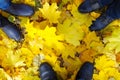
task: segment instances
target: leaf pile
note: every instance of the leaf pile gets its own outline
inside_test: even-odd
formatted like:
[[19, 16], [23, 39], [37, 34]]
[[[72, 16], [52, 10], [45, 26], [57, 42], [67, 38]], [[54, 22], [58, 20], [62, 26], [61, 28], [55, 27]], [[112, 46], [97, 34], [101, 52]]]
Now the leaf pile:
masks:
[[[35, 11], [36, 10], [34, 15], [30, 17], [17, 17], [17, 18], [11, 15], [4, 12], [0, 13], [8, 17], [10, 21], [20, 25], [20, 27], [24, 29], [23, 33], [25, 37], [23, 42], [22, 43], [18, 43], [13, 40], [8, 38], [6, 34], [1, 30], [0, 31], [0, 80], [40, 80], [39, 74], [38, 70], [39, 66], [42, 62], [46, 62], [50, 63], [53, 68], [57, 73], [59, 80], [75, 80], [75, 77], [81, 65], [86, 61], [94, 62], [95, 64], [95, 68], [94, 72], [93, 77], [94, 80], [120, 80], [119, 64], [120, 64], [120, 30], [120, 21], [118, 20], [115, 21], [102, 30], [97, 32], [93, 31], [89, 31], [89, 27], [92, 23], [92, 21], [96, 19], [100, 14], [98, 13], [92, 12], [87, 14], [83, 14], [78, 12], [78, 8], [79, 4], [81, 4], [83, 0], [37, 0], [39, 1], [33, 0], [11, 0], [15, 3], [23, 3], [28, 4], [35, 7]], [[41, 7], [36, 6], [41, 4]]]

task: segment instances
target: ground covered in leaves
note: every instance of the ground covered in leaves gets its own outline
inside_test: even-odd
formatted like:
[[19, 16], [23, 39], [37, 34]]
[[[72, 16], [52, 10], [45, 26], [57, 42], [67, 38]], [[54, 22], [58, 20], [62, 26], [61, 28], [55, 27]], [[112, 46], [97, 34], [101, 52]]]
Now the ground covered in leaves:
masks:
[[12, 0], [13, 2], [18, 3], [25, 3], [35, 7], [35, 13], [33, 16], [29, 17], [20, 17], [11, 15], [1, 11], [1, 14], [7, 17], [12, 22], [19, 25], [20, 27], [23, 31], [24, 36], [24, 40], [21, 44], [7, 37], [7, 36], [1, 29], [0, 32], [0, 67], [1, 65], [0, 72], [0, 80], [40, 80], [39, 73], [38, 69], [40, 64], [43, 62], [47, 62], [50, 63], [53, 68], [57, 73], [58, 77], [59, 80], [75, 80], [75, 77], [77, 72], [82, 64], [87, 61], [93, 62], [95, 66], [93, 77], [94, 80], [120, 80], [120, 71], [119, 73], [120, 67], [119, 68], [120, 58], [120, 21], [118, 20], [117, 20], [113, 22], [104, 29], [96, 32], [94, 31], [90, 32], [88, 28], [92, 23], [100, 14], [100, 12], [93, 12], [86, 14], [79, 13], [77, 8], [81, 4], [83, 0], [29, 0]]

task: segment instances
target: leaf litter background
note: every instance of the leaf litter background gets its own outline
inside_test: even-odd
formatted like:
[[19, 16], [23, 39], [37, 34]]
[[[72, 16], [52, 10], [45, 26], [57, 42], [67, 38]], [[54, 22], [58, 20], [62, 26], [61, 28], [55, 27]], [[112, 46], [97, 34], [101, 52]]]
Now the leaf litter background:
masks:
[[76, 77], [77, 72], [82, 64], [87, 61], [94, 62], [95, 66], [93, 77], [94, 80], [120, 80], [120, 69], [119, 65], [120, 61], [120, 27], [120, 21], [118, 20], [117, 20], [113, 22], [104, 29], [96, 32], [94, 31], [90, 32], [88, 28], [96, 18], [100, 15], [101, 11], [95, 12], [93, 12], [85, 14], [79, 13], [77, 8], [81, 4], [83, 0], [11, 0], [15, 3], [25, 3], [35, 7], [35, 13], [33, 16], [29, 17], [15, 17], [2, 11], [1, 10], [1, 14], [7, 17], [12, 22], [19, 25], [23, 32], [24, 36], [25, 37], [23, 42], [21, 43], [16, 42], [13, 40], [8, 38], [5, 33], [1, 30], [0, 31], [0, 66], [1, 64], [0, 73], [0, 80], [40, 80], [39, 76], [39, 72], [38, 70], [39, 66], [42, 62], [46, 62], [50, 63], [53, 68], [57, 73], [58, 79], [61, 80], [75, 80], [75, 75]]

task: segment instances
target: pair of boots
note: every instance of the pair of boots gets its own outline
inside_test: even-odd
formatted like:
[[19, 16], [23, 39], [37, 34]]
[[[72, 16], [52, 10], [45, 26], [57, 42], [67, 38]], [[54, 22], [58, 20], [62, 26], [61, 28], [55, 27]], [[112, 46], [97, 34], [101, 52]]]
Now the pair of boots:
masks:
[[[28, 5], [22, 4], [15, 4], [10, 1], [12, 0], [0, 0], [0, 9], [13, 15], [18, 16], [30, 16], [34, 14], [34, 9]], [[21, 32], [20, 28], [18, 28], [15, 24], [11, 23], [8, 19], [0, 14], [0, 28], [6, 33], [8, 37], [14, 39], [16, 41], [22, 41], [20, 40], [24, 37], [23, 36]]]
[[[93, 64], [89, 62], [85, 62], [81, 67], [77, 74], [76, 79], [74, 80], [92, 80], [92, 78], [94, 66]], [[57, 80], [56, 72], [53, 70], [49, 63], [45, 62], [41, 64], [39, 68], [40, 74], [40, 76], [41, 80]]]
[[96, 19], [96, 21], [94, 21], [92, 25], [89, 27], [91, 31], [95, 30], [96, 31], [100, 30], [104, 28], [110, 23], [114, 20], [117, 19], [119, 19], [120, 17], [120, 10], [119, 6], [120, 4], [120, 0], [85, 0], [78, 8], [79, 12], [86, 13], [96, 10], [102, 8], [106, 6], [108, 6], [107, 10], [103, 13], [102, 12], [101, 16]]

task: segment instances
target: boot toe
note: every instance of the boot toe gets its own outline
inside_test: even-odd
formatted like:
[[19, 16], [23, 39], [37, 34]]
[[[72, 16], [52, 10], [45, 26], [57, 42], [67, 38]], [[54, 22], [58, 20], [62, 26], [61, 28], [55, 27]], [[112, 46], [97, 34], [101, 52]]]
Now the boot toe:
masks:
[[24, 37], [21, 31], [21, 29], [14, 24], [10, 22], [7, 18], [2, 16], [1, 14], [0, 16], [0, 28], [5, 32], [8, 37], [14, 39], [16, 41], [21, 42], [22, 41]]
[[114, 19], [110, 17], [105, 13], [101, 15], [101, 16], [96, 19], [97, 20], [93, 22], [93, 24], [88, 28], [92, 31], [98, 31], [104, 28], [114, 20]]
[[8, 37], [15, 40], [16, 41], [21, 42], [23, 38], [23, 36], [21, 32], [20, 33], [20, 29], [17, 28], [17, 26], [11, 24], [7, 24], [9, 25], [6, 25], [3, 27], [0, 28], [6, 33]]
[[43, 62], [40, 66], [40, 69], [41, 73], [47, 71], [51, 71], [52, 69], [52, 67], [50, 65], [50, 63], [49, 65], [46, 61], [44, 64]]
[[85, 62], [81, 67], [77, 74], [76, 79], [77, 80], [92, 80], [92, 78], [94, 66], [93, 64], [89, 62]]
[[86, 0], [86, 1], [79, 5], [78, 10], [79, 12], [86, 13], [91, 11], [92, 10], [90, 4], [88, 0]]
[[7, 9], [5, 11], [11, 14], [18, 16], [30, 16], [34, 14], [34, 10], [31, 6], [23, 4], [11, 4], [11, 6]]
[[105, 26], [102, 22], [97, 20], [98, 21], [93, 22], [93, 24], [89, 27], [90, 31], [98, 31], [104, 28], [106, 25]]
[[55, 72], [50, 65], [46, 62], [41, 64], [39, 69], [40, 73], [40, 76], [41, 80], [57, 80], [56, 73]]
[[83, 13], [87, 13], [98, 9], [103, 7], [98, 0], [86, 0], [81, 4], [80, 5], [78, 8], [78, 11]]

